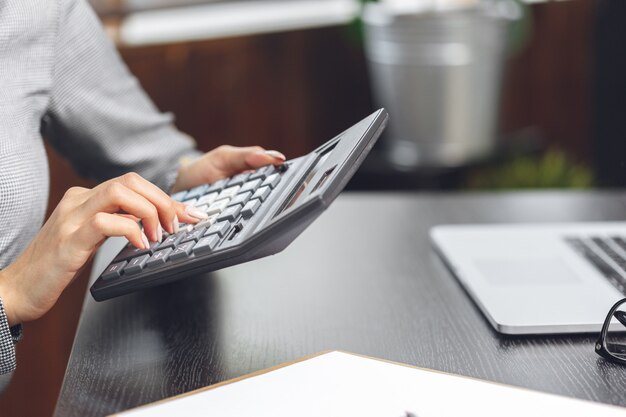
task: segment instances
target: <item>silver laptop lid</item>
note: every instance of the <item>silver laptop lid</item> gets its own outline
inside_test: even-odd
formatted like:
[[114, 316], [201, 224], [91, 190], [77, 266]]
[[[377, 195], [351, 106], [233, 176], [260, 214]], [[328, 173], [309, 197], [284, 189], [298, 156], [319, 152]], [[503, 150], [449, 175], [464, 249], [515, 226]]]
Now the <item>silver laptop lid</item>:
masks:
[[[506, 334], [529, 334], [599, 332], [607, 312], [612, 304], [623, 296], [613, 283], [602, 274], [597, 267], [577, 251], [569, 239], [590, 239], [594, 237], [608, 238], [618, 236], [626, 236], [626, 223], [601, 223], [535, 224], [503, 225], [460, 225], [438, 226], [431, 230], [431, 238], [435, 248], [449, 268], [458, 279], [496, 330]], [[626, 269], [623, 273], [626, 280]]]

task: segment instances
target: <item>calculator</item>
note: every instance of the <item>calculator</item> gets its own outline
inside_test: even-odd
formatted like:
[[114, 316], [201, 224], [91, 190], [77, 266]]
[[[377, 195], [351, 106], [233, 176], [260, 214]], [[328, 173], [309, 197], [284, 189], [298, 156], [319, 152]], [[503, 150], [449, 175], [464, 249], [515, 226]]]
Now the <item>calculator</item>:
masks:
[[388, 117], [385, 109], [380, 109], [307, 155], [287, 161], [282, 166], [267, 166], [172, 195], [173, 199], [192, 205], [206, 212], [208, 219], [181, 228], [179, 232], [164, 236], [161, 242], [150, 242], [149, 249], [137, 248], [129, 243], [120, 251], [92, 285], [90, 291], [95, 300], [100, 301], [199, 274], [217, 270], [277, 253], [284, 249], [326, 209], [342, 190], [361, 164], [385, 127]]

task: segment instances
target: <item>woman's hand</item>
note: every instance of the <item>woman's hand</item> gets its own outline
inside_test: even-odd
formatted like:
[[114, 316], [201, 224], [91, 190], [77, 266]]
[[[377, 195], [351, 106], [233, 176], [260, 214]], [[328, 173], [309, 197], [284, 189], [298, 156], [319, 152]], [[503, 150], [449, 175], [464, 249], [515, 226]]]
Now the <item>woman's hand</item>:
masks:
[[277, 151], [267, 151], [262, 148], [257, 146], [251, 147], [236, 147], [223, 145], [205, 154], [198, 159], [180, 168], [177, 180], [172, 189], [173, 192], [189, 189], [202, 184], [213, 182], [224, 177], [228, 177], [243, 171], [255, 169], [267, 165], [281, 165], [285, 160], [285, 156], [281, 153]]
[[[69, 189], [36, 237], [19, 257], [10, 265], [0, 272], [0, 294], [10, 326], [39, 318], [53, 306], [62, 292], [82, 269], [105, 239], [110, 236], [124, 236], [135, 246], [141, 248], [147, 247], [150, 241], [161, 241], [163, 229], [174, 234], [178, 229], [178, 222], [195, 223], [201, 218], [206, 218], [206, 214], [173, 200], [156, 186], [133, 172], [100, 184], [92, 189], [76, 187]], [[269, 164], [280, 165], [286, 159], [280, 152], [266, 151], [259, 147], [238, 148], [230, 146], [221, 146], [191, 163], [181, 167], [173, 192], [187, 189]], [[139, 219], [143, 225], [143, 232], [138, 223]]]
[[[36, 237], [15, 262], [0, 272], [0, 293], [10, 326], [39, 318], [53, 306], [61, 293], [93, 255], [107, 236], [124, 236], [136, 247], [143, 248], [148, 246], [148, 240], [153, 241], [161, 240], [163, 229], [173, 234], [178, 226], [178, 222], [195, 223], [197, 219], [189, 215], [184, 204], [175, 201], [157, 187], [136, 174], [130, 173], [103, 183], [92, 189], [76, 187], [69, 189]], [[142, 220], [143, 232], [136, 220]]]

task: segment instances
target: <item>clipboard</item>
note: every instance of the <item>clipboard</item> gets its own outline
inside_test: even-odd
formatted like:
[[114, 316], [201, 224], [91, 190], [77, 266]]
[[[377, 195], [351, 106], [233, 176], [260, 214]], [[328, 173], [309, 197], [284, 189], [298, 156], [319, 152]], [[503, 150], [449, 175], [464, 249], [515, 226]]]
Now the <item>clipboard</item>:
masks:
[[609, 417], [626, 415], [626, 408], [565, 397], [442, 372], [340, 351], [325, 351], [203, 388], [112, 415], [109, 417], [160, 417], [178, 415], [189, 417], [204, 416], [307, 417], [388, 417], [457, 417], [461, 415], [477, 415], [488, 417], [550, 415]]

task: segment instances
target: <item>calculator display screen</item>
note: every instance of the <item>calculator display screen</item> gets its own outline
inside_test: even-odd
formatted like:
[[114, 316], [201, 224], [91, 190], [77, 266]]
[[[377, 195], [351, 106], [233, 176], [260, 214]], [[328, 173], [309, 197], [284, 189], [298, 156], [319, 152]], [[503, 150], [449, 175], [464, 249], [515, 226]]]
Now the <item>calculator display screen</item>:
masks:
[[316, 175], [320, 170], [324, 168], [324, 162], [328, 159], [332, 152], [331, 151], [335, 148], [332, 146], [327, 149], [319, 156], [307, 175], [297, 188], [295, 192], [292, 194], [290, 199], [276, 215], [280, 214], [296, 204], [305, 194], [305, 190], [306, 190], [311, 186], [310, 182]]

